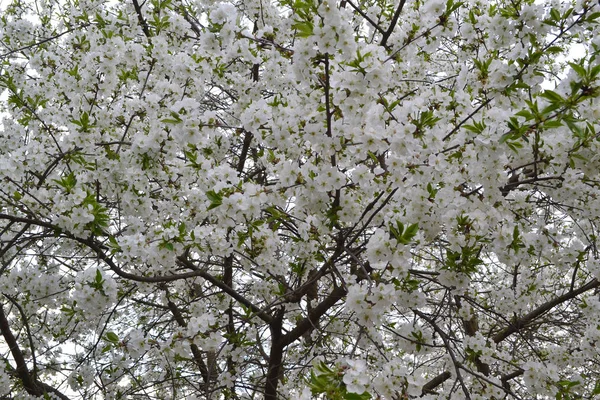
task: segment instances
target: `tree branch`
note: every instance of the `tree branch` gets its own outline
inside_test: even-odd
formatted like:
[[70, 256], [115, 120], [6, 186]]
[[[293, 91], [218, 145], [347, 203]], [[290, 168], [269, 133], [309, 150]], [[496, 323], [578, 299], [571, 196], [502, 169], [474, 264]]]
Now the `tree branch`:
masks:
[[[268, 323], [272, 323], [273, 317], [268, 314], [249, 300], [242, 296], [229, 286], [206, 272], [198, 269], [195, 265], [183, 256], [178, 257], [178, 262], [191, 269], [195, 270], [193, 276], [200, 276], [226, 293], [240, 303], [254, 312], [259, 318]], [[179, 274], [176, 276], [181, 276], [186, 274]]]
[[137, 275], [123, 271], [105, 252], [103, 246], [91, 238], [87, 239], [81, 238], [67, 232], [62, 231], [62, 229], [50, 223], [29, 218], [17, 217], [2, 213], [0, 213], [0, 219], [5, 219], [13, 221], [22, 222], [44, 227], [60, 232], [65, 237], [78, 242], [88, 247], [96, 253], [99, 258], [106, 263], [111, 270], [120, 277], [138, 282], [152, 283], [169, 282], [196, 277], [201, 277], [208, 281], [254, 312], [259, 318], [268, 323], [272, 322], [272, 317], [250, 301], [236, 292], [230, 287], [223, 282], [217, 279], [205, 271], [199, 269], [185, 257], [181, 256], [177, 258], [177, 262], [186, 267], [192, 270], [192, 272], [161, 276], [143, 276]]
[[438, 375], [425, 384], [424, 385], [423, 384], [421, 397], [425, 396], [427, 394], [434, 394], [433, 390], [438, 386], [442, 384], [451, 377], [451, 373], [447, 371], [444, 372]]
[[347, 290], [342, 287], [336, 287], [324, 300], [311, 310], [307, 317], [300, 321], [296, 326], [296, 327], [286, 334], [282, 336], [281, 343], [284, 347], [287, 346], [295, 341], [317, 324], [320, 318], [335, 304], [346, 296]]
[[271, 336], [271, 347], [269, 355], [269, 361], [266, 378], [264, 398], [266, 400], [277, 400], [277, 388], [282, 372], [283, 352], [286, 345], [280, 340], [281, 338], [283, 318], [285, 314], [285, 308], [280, 308], [272, 321], [269, 325]]
[[576, 290], [570, 291], [565, 294], [543, 304], [529, 313], [512, 321], [509, 326], [508, 326], [493, 337], [492, 340], [497, 344], [501, 342], [513, 334], [528, 326], [535, 320], [558, 305], [574, 298], [587, 291], [600, 287], [600, 282], [594, 278], [593, 280]]
[[19, 346], [15, 337], [10, 329], [10, 325], [4, 312], [3, 306], [0, 305], [0, 330], [9, 348], [17, 366], [16, 369], [18, 376], [27, 392], [32, 395], [40, 395], [42, 394], [31, 375], [29, 371], [23, 354]]
[[398, 21], [400, 15], [402, 11], [405, 4], [406, 0], [401, 0], [390, 23], [390, 25], [385, 33], [384, 33], [380, 44], [384, 47], [386, 47], [387, 43], [387, 41], [393, 32]]
[[132, 0], [133, 5], [137, 15], [138, 21], [144, 33], [147, 38], [151, 38], [152, 35], [149, 30], [148, 25], [143, 15], [141, 7], [138, 1], [136, 0]]
[[[200, 350], [196, 344], [192, 343], [191, 342], [190, 346], [192, 353], [194, 357], [194, 361], [198, 367], [201, 375], [208, 388], [211, 378], [209, 371], [205, 363]], [[173, 303], [167, 296], [168, 300], [167, 304], [169, 309], [173, 315], [175, 320], [180, 327], [187, 328], [187, 323], [184, 318], [176, 304]]]
[[456, 358], [452, 349], [450, 341], [448, 335], [437, 324], [434, 320], [418, 310], [414, 309], [413, 312], [424, 320], [439, 334], [442, 339], [454, 366], [455, 371], [460, 385], [467, 400], [471, 399], [469, 391], [465, 384], [464, 380], [460, 371], [460, 363]]
[[0, 305], [0, 331], [5, 341], [9, 348], [17, 366], [16, 371], [19, 378], [24, 388], [28, 394], [35, 396], [41, 396], [47, 393], [52, 393], [63, 400], [71, 400], [63, 394], [57, 389], [47, 384], [38, 381], [33, 377], [28, 369], [24, 356], [19, 346], [17, 341], [10, 328], [10, 325], [6, 316], [2, 305]]
[[90, 24], [82, 24], [50, 37], [41, 40], [20, 48], [11, 50], [7, 52], [0, 55], [0, 59], [7, 57], [15, 53], [23, 51], [40, 45], [59, 38], [67, 34], [88, 26]]
[[446, 135], [442, 140], [442, 141], [446, 141], [447, 140], [455, 133], [460, 129], [460, 127], [470, 120], [473, 117], [483, 108], [489, 104], [493, 99], [494, 98], [489, 98], [485, 100], [487, 101], [482, 102], [478, 107], [467, 116]]
[[382, 34], [385, 35], [386, 31], [374, 21], [351, 1], [350, 0], [346, 0], [347, 5], [348, 4], [366, 20], [378, 31]]

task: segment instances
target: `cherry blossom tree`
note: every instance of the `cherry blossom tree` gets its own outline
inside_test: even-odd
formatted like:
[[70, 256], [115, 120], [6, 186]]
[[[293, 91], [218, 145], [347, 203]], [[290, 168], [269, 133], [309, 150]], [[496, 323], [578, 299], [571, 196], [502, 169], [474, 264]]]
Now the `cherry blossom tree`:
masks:
[[20, 399], [593, 399], [600, 394], [600, 261], [597, 247], [600, 224], [600, 6], [592, 0], [253, 0], [216, 2], [211, 0], [14, 0], [2, 3], [0, 27], [2, 125], [0, 133], [0, 397]]

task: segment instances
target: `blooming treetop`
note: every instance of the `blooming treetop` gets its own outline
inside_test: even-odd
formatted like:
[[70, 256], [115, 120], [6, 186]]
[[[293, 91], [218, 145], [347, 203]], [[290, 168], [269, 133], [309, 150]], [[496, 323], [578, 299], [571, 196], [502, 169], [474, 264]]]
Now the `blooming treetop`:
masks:
[[600, 393], [600, 261], [597, 247], [600, 212], [600, 6], [589, 0], [444, 0], [303, 0], [193, 1], [13, 0], [0, 13], [2, 127], [0, 131], [0, 351], [0, 393], [8, 398], [112, 399], [310, 399], [389, 399], [592, 398]]

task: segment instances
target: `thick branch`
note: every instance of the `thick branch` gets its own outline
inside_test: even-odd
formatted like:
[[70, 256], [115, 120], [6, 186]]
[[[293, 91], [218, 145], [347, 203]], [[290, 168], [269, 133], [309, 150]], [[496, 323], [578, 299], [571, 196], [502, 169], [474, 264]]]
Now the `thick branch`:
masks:
[[304, 334], [314, 327], [322, 316], [335, 304], [346, 296], [347, 290], [342, 287], [336, 287], [324, 300], [311, 310], [307, 317], [300, 321], [296, 326], [296, 327], [286, 334], [281, 339], [281, 343], [284, 347], [299, 339]]
[[364, 12], [350, 0], [347, 0], [346, 3], [348, 4], [366, 20], [378, 31], [382, 34], [384, 34], [387, 32], [373, 20]]
[[35, 350], [30, 328], [28, 323], [27, 316], [25, 312], [21, 306], [16, 300], [6, 295], [5, 296], [13, 305], [18, 310], [22, 320], [23, 325], [25, 328], [27, 336], [29, 342], [29, 346], [31, 351], [33, 368], [32, 374], [32, 378], [35, 380], [37, 376], [37, 361], [35, 355]]
[[17, 366], [16, 371], [19, 378], [24, 388], [28, 394], [35, 396], [41, 396], [47, 393], [52, 393], [62, 400], [71, 400], [63, 394], [57, 389], [47, 384], [38, 381], [33, 377], [28, 369], [24, 356], [19, 346], [17, 341], [10, 328], [10, 325], [2, 307], [0, 304], [0, 331], [5, 341], [9, 348]]
[[250, 132], [245, 131], [244, 136], [245, 134], [244, 138], [241, 151], [240, 156], [237, 167], [236, 169], [238, 173], [242, 172], [244, 168], [248, 152], [253, 136], [254, 135]]
[[527, 179], [519, 180], [519, 175], [515, 175], [515, 180], [509, 180], [509, 183], [504, 186], [499, 188], [503, 196], [509, 195], [510, 191], [515, 189], [519, 186], [523, 184], [533, 184], [541, 181], [556, 180], [561, 181], [565, 179], [561, 176], [534, 177]]
[[[210, 380], [210, 377], [208, 369], [203, 359], [202, 354], [200, 350], [196, 344], [192, 343], [191, 342], [190, 346], [192, 353], [194, 357], [194, 361], [198, 367], [205, 384], [209, 384]], [[176, 304], [169, 300], [167, 304], [169, 309], [172, 313], [176, 322], [177, 322], [180, 327], [186, 328], [187, 324], [180, 311]]]
[[286, 345], [280, 340], [281, 338], [283, 317], [285, 312], [285, 308], [281, 308], [277, 313], [269, 327], [271, 335], [271, 347], [269, 357], [269, 363], [267, 372], [264, 399], [267, 400], [277, 400], [277, 389], [283, 368], [283, 351]]
[[89, 26], [89, 24], [81, 24], [62, 32], [50, 37], [42, 39], [38, 41], [22, 47], [15, 49], [9, 51], [0, 55], [0, 59], [3, 59], [13, 54], [26, 50], [36, 47], [40, 45], [59, 38], [67, 34], [72, 32], [81, 30], [81, 29]]
[[[273, 317], [262, 310], [257, 306], [230, 287], [221, 281], [204, 271], [196, 269], [198, 268], [183, 256], [178, 258], [178, 262], [187, 267], [195, 270], [193, 276], [199, 276], [210, 282], [212, 284], [217, 287], [237, 301], [254, 312], [259, 318], [268, 323], [273, 322]], [[184, 274], [178, 274], [177, 276], [186, 275]]]
[[454, 366], [455, 371], [460, 385], [467, 400], [471, 399], [469, 391], [463, 379], [462, 375], [460, 371], [460, 363], [456, 358], [452, 349], [449, 337], [437, 324], [434, 319], [430, 318], [425, 314], [416, 309], [412, 311], [424, 320], [431, 325], [435, 332], [439, 334], [446, 348]]
[[388, 38], [389, 39], [393, 32], [398, 21], [400, 15], [402, 11], [405, 4], [406, 0], [401, 0], [398, 6], [387, 30], [383, 35], [383, 37], [381, 41], [381, 45], [386, 48], [387, 42]]
[[527, 314], [511, 322], [509, 326], [504, 329], [494, 336], [493, 340], [496, 344], [501, 342], [513, 334], [530, 325], [533, 321], [560, 304], [572, 299], [585, 292], [595, 288], [600, 287], [600, 282], [595, 279], [585, 285], [574, 291], [570, 291], [565, 294], [543, 304], [539, 307]]
[[[467, 319], [461, 316], [461, 320], [465, 334], [471, 337], [475, 336], [479, 330], [477, 314], [473, 311], [470, 319]], [[473, 361], [476, 367], [478, 372], [486, 376], [490, 376], [490, 368], [488, 364], [481, 361], [481, 357], [479, 355], [475, 355]], [[459, 296], [455, 296], [455, 299], [458, 310], [462, 308], [461, 302]]]
[[137, 15], [138, 21], [146, 37], [149, 38], [152, 36], [149, 30], [148, 25], [143, 15], [141, 7], [139, 4], [140, 3], [136, 0], [132, 0], [133, 5]]
[[31, 375], [29, 371], [23, 354], [19, 346], [15, 337], [10, 330], [10, 325], [5, 314], [2, 306], [0, 306], [0, 330], [9, 348], [17, 366], [16, 369], [18, 376], [28, 394], [35, 395], [40, 395], [42, 394]]
[[61, 233], [64, 237], [74, 240], [88, 247], [96, 253], [99, 258], [107, 264], [112, 271], [116, 273], [119, 277], [138, 282], [152, 283], [169, 282], [196, 277], [201, 277], [213, 284], [229, 295], [237, 301], [253, 311], [259, 318], [268, 323], [272, 322], [272, 317], [250, 301], [219, 280], [208, 273], [199, 269], [191, 262], [182, 256], [177, 259], [180, 264], [194, 271], [190, 272], [163, 276], [141, 276], [126, 272], [116, 265], [114, 261], [106, 254], [102, 245], [91, 238], [87, 239], [81, 238], [67, 232], [62, 231], [62, 229], [50, 223], [29, 218], [17, 217], [2, 213], [0, 213], [0, 219], [4, 219], [12, 221], [27, 223], [51, 229]]
[[442, 384], [451, 377], [451, 373], [447, 371], [445, 371], [432, 379], [424, 385], [423, 384], [421, 397], [427, 394], [432, 394], [434, 389], [438, 386]]

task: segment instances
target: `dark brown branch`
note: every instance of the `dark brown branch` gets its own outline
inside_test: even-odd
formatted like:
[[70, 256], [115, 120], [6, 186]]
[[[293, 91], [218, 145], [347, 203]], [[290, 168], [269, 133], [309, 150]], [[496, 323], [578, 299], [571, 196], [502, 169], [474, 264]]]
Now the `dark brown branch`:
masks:
[[348, 4], [366, 20], [373, 26], [376, 30], [385, 35], [386, 31], [374, 21], [351, 1], [350, 0], [346, 0], [345, 4], [346, 3]]
[[401, 13], [405, 4], [406, 0], [401, 0], [397, 8], [388, 28], [388, 30], [384, 33], [381, 42], [382, 47], [386, 47], [388, 39], [389, 39], [393, 32], [397, 23]]
[[[233, 255], [230, 255], [225, 258], [223, 266], [223, 282], [235, 292], [233, 284], [233, 263], [234, 259]], [[230, 301], [226, 311], [227, 319], [226, 330], [228, 337], [232, 338], [236, 334], [233, 307], [233, 302]], [[227, 371], [232, 376], [236, 375], [236, 363], [230, 353], [228, 354], [226, 359]], [[233, 350], [237, 347], [236, 343], [232, 341]], [[228, 230], [227, 236], [228, 238], [232, 230]], [[227, 400], [230, 397], [226, 397]]]
[[[250, 301], [238, 293], [228, 285], [202, 270], [198, 270], [196, 266], [184, 257], [178, 257], [178, 262], [187, 267], [195, 270], [192, 276], [200, 276], [221, 290], [253, 312], [261, 319], [265, 322], [270, 323], [273, 321], [273, 317], [268, 314]], [[178, 274], [175, 276], [182, 276], [188, 274]]]
[[32, 48], [64, 36], [64, 35], [89, 26], [89, 24], [82, 24], [50, 37], [41, 40], [20, 48], [11, 50], [7, 52], [0, 55], [0, 59], [2, 59], [13, 54]]
[[13, 305], [19, 312], [24, 328], [25, 326], [26, 335], [28, 340], [31, 353], [32, 363], [33, 364], [32, 379], [36, 380], [38, 371], [37, 362], [35, 354], [35, 349], [32, 336], [30, 327], [28, 322], [26, 313], [18, 302], [14, 298], [4, 295]]
[[201, 36], [202, 32], [201, 30], [202, 26], [198, 20], [193, 18], [192, 17], [187, 11], [185, 8], [186, 7], [182, 5], [177, 8], [177, 12], [179, 12], [189, 24], [191, 29], [193, 30], [197, 37]]
[[[327, 52], [324, 56], [324, 66], [325, 78], [322, 82], [323, 88], [324, 90], [326, 114], [326, 136], [330, 138], [332, 137], [332, 118], [333, 114], [331, 110], [330, 85], [329, 59], [329, 55]], [[336, 167], [336, 163], [337, 165], [335, 154], [331, 155], [331, 163], [333, 167]]]
[[347, 290], [342, 287], [337, 287], [320, 303], [312, 309], [308, 316], [299, 322], [294, 329], [282, 336], [281, 343], [284, 347], [287, 346], [300, 338], [308, 331], [317, 324], [319, 320], [329, 309], [346, 296]]
[[534, 310], [527, 314], [510, 322], [510, 325], [501, 331], [493, 337], [493, 340], [496, 344], [501, 342], [513, 334], [530, 325], [535, 320], [558, 305], [574, 298], [587, 291], [600, 287], [600, 282], [595, 279], [576, 290], [570, 291], [565, 294], [543, 304]]
[[506, 391], [510, 391], [510, 386], [509, 381], [524, 374], [524, 370], [519, 368], [519, 369], [513, 372], [508, 374], [502, 375], [500, 379], [502, 384], [502, 386]]
[[442, 384], [451, 377], [451, 373], [447, 371], [444, 372], [438, 375], [425, 384], [424, 385], [423, 384], [421, 397], [425, 396], [427, 394], [433, 394], [436, 387]]
[[42, 389], [42, 393], [51, 393], [55, 395], [62, 400], [70, 400], [70, 398], [65, 395], [57, 389], [43, 382], [41, 382], [37, 381], [36, 384]]
[[[355, 234], [347, 243], [347, 247], [350, 247], [370, 225], [370, 224], [373, 219], [391, 200], [399, 188], [394, 188], [383, 201], [371, 215], [363, 224], [362, 228], [358, 230]], [[357, 222], [349, 232], [348, 234], [353, 231], [360, 221], [366, 216], [367, 212], [371, 210], [379, 199], [380, 199], [384, 192], [383, 192], [378, 195], [376, 199], [367, 206], [361, 216]]]
[[52, 393], [63, 400], [71, 400], [57, 389], [45, 383], [37, 381], [31, 374], [28, 368], [23, 354], [19, 346], [17, 341], [10, 328], [10, 325], [4, 312], [3, 306], [0, 304], [0, 331], [17, 365], [16, 370], [17, 375], [27, 393], [34, 396], [41, 396], [47, 393]]
[[[12, 248], [23, 234], [29, 229], [30, 225], [31, 224], [24, 224], [23, 228], [13, 236], [13, 237], [6, 245], [1, 248], [0, 249], [0, 259], [4, 259], [5, 254]], [[4, 271], [8, 264], [7, 264], [3, 262], [2, 268], [0, 270], [0, 274]], [[11, 225], [15, 222], [10, 221], [10, 225]], [[3, 231], [1, 236], [3, 236], [5, 232], [4, 233]], [[9, 227], [5, 228], [8, 229]]]
[[511, 373], [507, 374], [501, 376], [501, 380], [502, 382], [506, 382], [520, 376], [524, 374], [524, 370], [523, 369], [519, 369]]
[[246, 160], [250, 146], [253, 136], [254, 135], [250, 132], [244, 131], [244, 138], [240, 155], [237, 167], [236, 169], [238, 173], [242, 173], [245, 165]]
[[230, 287], [207, 272], [199, 269], [190, 261], [186, 257], [182, 256], [177, 258], [178, 263], [192, 270], [192, 272], [161, 276], [141, 276], [126, 272], [116, 265], [114, 261], [104, 251], [105, 247], [91, 238], [87, 239], [81, 238], [67, 232], [62, 231], [61, 228], [50, 223], [30, 218], [18, 217], [0, 213], [0, 219], [4, 219], [12, 221], [21, 222], [48, 228], [61, 233], [63, 237], [71, 239], [86, 246], [95, 252], [100, 259], [107, 264], [110, 269], [121, 278], [127, 279], [138, 282], [152, 283], [171, 282], [182, 279], [187, 279], [195, 277], [201, 277], [217, 287], [240, 303], [254, 312], [259, 318], [268, 323], [272, 322], [272, 317], [250, 301], [235, 291]]
[[132, 0], [133, 5], [137, 15], [138, 21], [144, 33], [147, 38], [151, 38], [151, 34], [149, 30], [148, 25], [143, 15], [141, 7], [138, 2], [137, 0]]
[[460, 370], [460, 363], [456, 358], [453, 351], [451, 346], [450, 339], [446, 333], [437, 324], [434, 319], [431, 318], [425, 314], [420, 311], [415, 309], [413, 312], [428, 323], [440, 336], [452, 361], [457, 377], [459, 383], [467, 400], [471, 399], [469, 391], [465, 383]]
[[10, 325], [4, 312], [3, 306], [0, 305], [0, 330], [9, 348], [17, 366], [16, 369], [18, 376], [22, 383], [25, 390], [32, 395], [42, 395], [41, 391], [37, 386], [29, 371], [23, 354], [19, 346], [15, 337], [10, 329]]
[[467, 116], [457, 125], [441, 140], [445, 141], [448, 140], [451, 136], [459, 130], [461, 126], [465, 124], [467, 122], [478, 113], [481, 109], [489, 104], [493, 99], [494, 98], [489, 98], [478, 106], [478, 107]]
[[285, 308], [280, 308], [269, 326], [271, 335], [271, 347], [269, 355], [269, 361], [266, 379], [264, 398], [266, 400], [277, 400], [277, 389], [283, 370], [283, 356], [285, 345], [281, 340], [282, 324], [285, 311]]
[[565, 179], [561, 176], [534, 177], [529, 179], [519, 180], [519, 175], [514, 175], [516, 180], [510, 181], [509, 179], [509, 183], [504, 186], [499, 188], [503, 196], [509, 195], [509, 192], [515, 189], [519, 186], [523, 184], [531, 184], [543, 181], [556, 180], [561, 181]]
[[[265, 399], [270, 400], [277, 400], [277, 386], [283, 372], [283, 356], [285, 348], [300, 338], [316, 326], [318, 326], [320, 318], [332, 307], [340, 300], [346, 296], [348, 290], [344, 287], [336, 287], [325, 299], [315, 307], [310, 310], [306, 318], [297, 323], [296, 327], [286, 334], [282, 336], [282, 320], [284, 313], [284, 308], [280, 309], [270, 325], [271, 335], [271, 348], [269, 356], [269, 364], [265, 389]], [[309, 288], [312, 282], [316, 282], [331, 266], [336, 258], [343, 250], [345, 246], [338, 246], [335, 252], [325, 264], [319, 270], [315, 270], [303, 288]]]
[[[478, 317], [473, 309], [472, 314], [470, 319], [467, 319], [461, 316], [461, 320], [465, 334], [470, 337], [475, 336], [479, 330]], [[475, 355], [473, 361], [476, 367], [478, 372], [486, 376], [486, 377], [490, 375], [490, 368], [488, 364], [482, 361], [480, 355]], [[455, 301], [459, 311], [462, 307], [460, 297], [456, 294]]]
[[[190, 346], [192, 353], [194, 357], [194, 361], [198, 367], [201, 375], [206, 385], [208, 385], [211, 378], [207, 367], [202, 357], [202, 353], [196, 344], [192, 343], [191, 342]], [[187, 324], [180, 311], [176, 304], [169, 299], [167, 303], [169, 309], [173, 315], [175, 320], [180, 327], [186, 328]]]
[[389, 61], [395, 59], [400, 52], [412, 43], [419, 39], [423, 37], [427, 37], [435, 28], [442, 25], [440, 21], [438, 23], [427, 29], [425, 31], [409, 40], [406, 40], [403, 45], [384, 61], [384, 63]]

